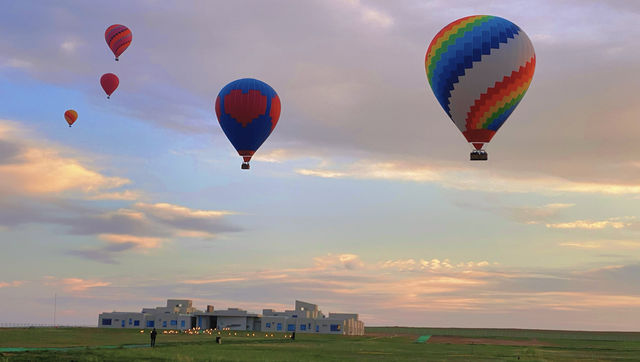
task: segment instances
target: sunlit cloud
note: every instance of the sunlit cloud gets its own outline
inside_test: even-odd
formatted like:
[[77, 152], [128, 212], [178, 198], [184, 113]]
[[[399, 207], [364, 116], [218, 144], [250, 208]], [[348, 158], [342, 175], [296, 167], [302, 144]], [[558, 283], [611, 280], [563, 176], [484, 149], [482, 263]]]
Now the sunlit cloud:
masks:
[[101, 194], [103, 199], [107, 199], [108, 192], [121, 187], [132, 182], [125, 178], [114, 176], [106, 176], [86, 165], [82, 158], [66, 155], [62, 152], [73, 153], [60, 147], [38, 144], [30, 139], [31, 135], [16, 126], [13, 122], [5, 121], [0, 121], [0, 141], [10, 142], [18, 150], [9, 162], [0, 163], [0, 186], [4, 192], [22, 193], [39, 195], [44, 194], [57, 194], [66, 192], [79, 193], [91, 197]]
[[60, 280], [58, 284], [62, 285], [65, 290], [72, 292], [80, 292], [87, 291], [88, 289], [108, 286], [112, 284], [111, 282], [107, 282], [98, 280], [87, 279], [77, 278], [65, 278]]
[[564, 242], [557, 244], [560, 246], [572, 248], [585, 249], [605, 249], [609, 250], [632, 249], [640, 249], [640, 241], [634, 240], [599, 240], [597, 241], [587, 241], [579, 242], [581, 241]]
[[243, 281], [248, 280], [245, 278], [224, 278], [220, 279], [216, 279], [186, 280], [182, 281], [187, 284], [210, 284], [225, 283]]
[[[577, 182], [554, 177], [530, 176], [518, 176], [484, 170], [463, 168], [456, 166], [419, 164], [394, 161], [383, 162], [368, 160], [361, 160], [353, 163], [331, 168], [299, 168], [294, 171], [300, 175], [326, 178], [369, 179], [435, 183], [447, 188], [488, 192], [527, 193], [531, 192], [544, 193], [560, 193], [564, 192], [579, 193], [590, 193], [620, 195], [627, 194], [640, 194], [640, 186], [630, 185], [589, 182]], [[564, 205], [547, 206], [547, 210], [569, 207]]]
[[89, 200], [116, 200], [131, 201], [140, 199], [143, 193], [139, 191], [129, 190], [125, 190], [123, 191], [109, 192], [101, 193], [88, 197]]
[[394, 269], [400, 271], [443, 271], [456, 269], [457, 270], [463, 270], [486, 267], [491, 265], [491, 263], [487, 261], [483, 261], [473, 262], [474, 261], [452, 263], [449, 259], [440, 260], [435, 258], [430, 260], [408, 258], [410, 259], [405, 259], [387, 260], [381, 263], [380, 267], [384, 269]]
[[97, 236], [103, 240], [112, 243], [116, 243], [120, 244], [125, 243], [129, 243], [133, 244], [137, 247], [143, 249], [154, 249], [159, 247], [164, 240], [165, 239], [154, 237], [145, 237], [129, 235], [119, 234], [101, 234]]
[[200, 218], [204, 219], [211, 218], [218, 218], [229, 215], [236, 215], [236, 212], [228, 211], [224, 210], [220, 211], [214, 210], [198, 210], [192, 209], [182, 206], [166, 203], [147, 204], [145, 203], [136, 203], [134, 207], [145, 212], [150, 215], [165, 220], [173, 220], [181, 218]]
[[20, 286], [24, 284], [24, 281], [16, 281], [6, 282], [0, 281], [0, 288], [15, 287], [16, 287]]
[[571, 222], [546, 224], [546, 228], [561, 229], [605, 229], [605, 228], [622, 229], [632, 224], [628, 222], [610, 220], [597, 221], [583, 220], [578, 220]]

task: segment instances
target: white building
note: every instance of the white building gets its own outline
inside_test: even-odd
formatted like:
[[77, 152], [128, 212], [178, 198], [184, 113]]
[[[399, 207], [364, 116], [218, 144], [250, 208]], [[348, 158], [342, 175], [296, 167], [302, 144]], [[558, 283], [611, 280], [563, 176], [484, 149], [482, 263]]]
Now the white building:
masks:
[[212, 305], [207, 306], [206, 311], [200, 311], [193, 308], [191, 300], [175, 299], [168, 299], [166, 307], [145, 308], [140, 312], [119, 312], [101, 313], [99, 317], [98, 326], [106, 328], [147, 328], [170, 329], [189, 329], [195, 327], [207, 329], [278, 332], [290, 332], [351, 335], [364, 335], [364, 323], [358, 319], [358, 314], [344, 313], [329, 313], [328, 318], [319, 310], [317, 305], [300, 301], [295, 301], [295, 309], [282, 312], [277, 312], [271, 309], [264, 309], [262, 315], [251, 313], [238, 308], [229, 308], [225, 310], [215, 310]]
[[142, 312], [109, 312], [99, 314], [98, 326], [108, 328], [151, 328], [174, 329], [187, 329], [192, 328], [194, 322], [193, 314], [197, 311], [192, 306], [192, 301], [184, 299], [168, 299], [166, 307], [147, 308], [143, 308]]
[[295, 310], [289, 310], [282, 312], [277, 312], [270, 309], [264, 309], [261, 321], [261, 331], [282, 332], [318, 333], [327, 334], [364, 335], [364, 323], [358, 320], [358, 314], [332, 313], [327, 317], [319, 310], [317, 305], [300, 301], [295, 301]]

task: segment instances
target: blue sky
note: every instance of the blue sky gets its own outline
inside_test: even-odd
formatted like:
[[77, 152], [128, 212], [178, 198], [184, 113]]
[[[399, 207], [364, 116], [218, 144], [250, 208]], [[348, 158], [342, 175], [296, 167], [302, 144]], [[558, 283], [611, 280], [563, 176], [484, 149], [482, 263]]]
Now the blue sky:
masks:
[[[367, 325], [388, 325], [636, 330], [640, 319], [640, 230], [637, 101], [640, 48], [637, 24], [640, 8], [634, 1], [497, 2], [453, 1], [212, 1], [170, 2], [146, 1], [96, 4], [74, 1], [47, 3], [11, 2], [0, 17], [0, 190], [0, 322], [50, 323], [52, 295], [59, 295], [59, 322], [92, 325], [100, 312], [162, 305], [165, 298], [192, 298], [198, 306], [288, 309], [295, 299], [318, 303], [324, 311], [358, 312]], [[427, 45], [440, 28], [454, 20], [471, 14], [493, 14], [512, 20], [527, 32], [536, 49], [537, 69], [526, 97], [488, 147], [490, 162], [469, 163], [466, 142], [441, 110], [427, 84], [423, 63]], [[274, 132], [254, 158], [250, 172], [240, 171], [240, 160], [218, 126], [213, 105], [219, 89], [240, 77], [256, 77], [274, 86], [282, 101], [282, 116]], [[126, 24], [133, 32], [133, 43], [117, 64], [102, 38], [105, 28], [114, 23]], [[107, 101], [97, 81], [107, 71], [120, 76], [120, 88]], [[69, 107], [79, 111], [78, 122], [69, 130], [62, 115]]]

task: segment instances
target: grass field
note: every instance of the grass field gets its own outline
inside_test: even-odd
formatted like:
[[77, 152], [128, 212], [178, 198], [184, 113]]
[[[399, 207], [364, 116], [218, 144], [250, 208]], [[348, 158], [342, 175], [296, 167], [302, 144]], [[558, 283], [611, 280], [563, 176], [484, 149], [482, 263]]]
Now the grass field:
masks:
[[[310, 361], [319, 360], [350, 361], [354, 360], [371, 361], [384, 360], [405, 361], [485, 360], [526, 361], [625, 360], [640, 361], [640, 333], [543, 331], [535, 330], [412, 328], [397, 327], [367, 327], [367, 335], [354, 337], [348, 336], [314, 335], [298, 334], [293, 342], [282, 334], [266, 337], [264, 333], [246, 336], [246, 332], [230, 336], [224, 331], [222, 345], [215, 344], [215, 335], [158, 334], [156, 349], [147, 347], [149, 336], [136, 330], [129, 330], [86, 328], [0, 328], [0, 361], [40, 360], [91, 361], [114, 360], [167, 360], [190, 361], [201, 360], [224, 361]], [[8, 352], [4, 349], [16, 347], [37, 348], [63, 348], [52, 350], [31, 350], [23, 352]], [[434, 336], [426, 343], [414, 343], [421, 334]]]

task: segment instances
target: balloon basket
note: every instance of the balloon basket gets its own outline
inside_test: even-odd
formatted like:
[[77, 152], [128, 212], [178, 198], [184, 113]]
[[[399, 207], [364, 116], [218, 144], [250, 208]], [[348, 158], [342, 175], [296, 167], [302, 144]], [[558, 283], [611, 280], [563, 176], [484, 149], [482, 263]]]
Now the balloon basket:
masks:
[[247, 162], [243, 162], [241, 166], [241, 169], [245, 170], [249, 170], [250, 168], [250, 164]]
[[473, 161], [487, 161], [488, 159], [488, 155], [486, 151], [482, 150], [475, 150], [470, 153], [470, 160]]

